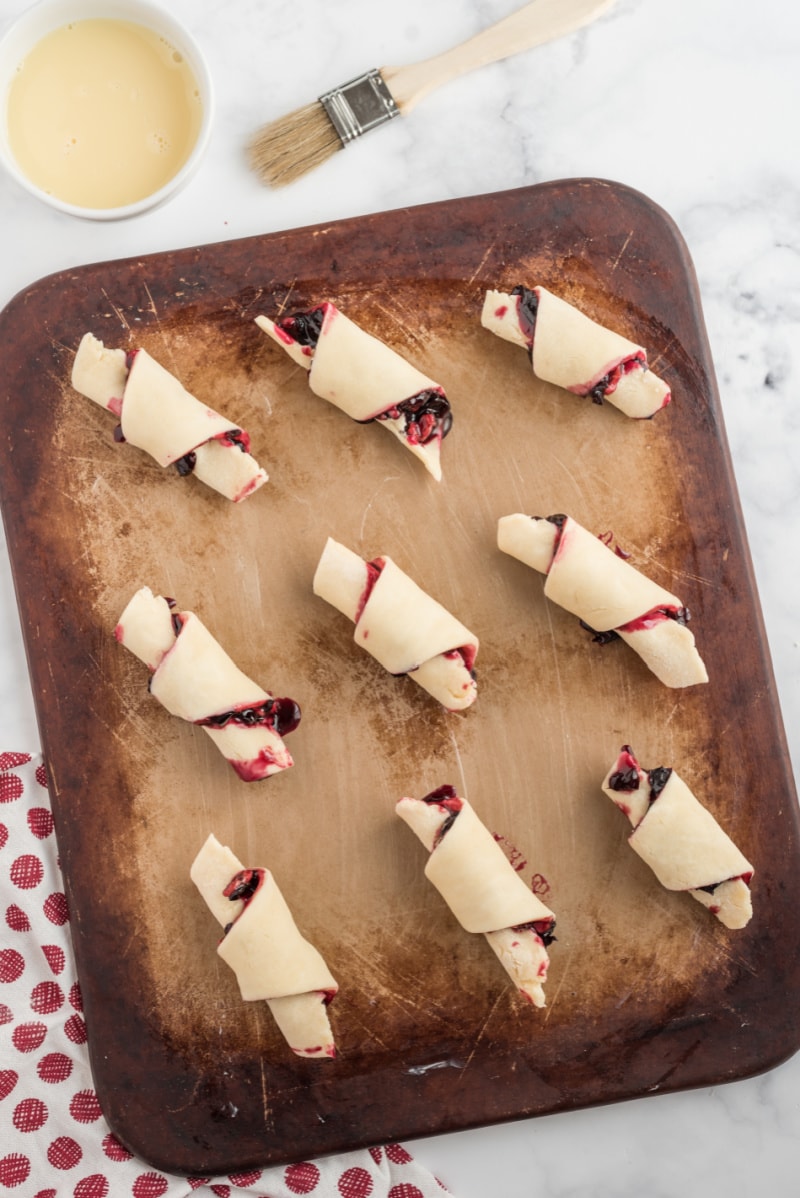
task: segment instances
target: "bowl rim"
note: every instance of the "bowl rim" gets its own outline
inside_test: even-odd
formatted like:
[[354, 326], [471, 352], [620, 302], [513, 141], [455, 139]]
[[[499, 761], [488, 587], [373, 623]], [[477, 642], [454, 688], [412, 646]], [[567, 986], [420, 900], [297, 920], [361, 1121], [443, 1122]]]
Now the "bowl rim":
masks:
[[[15, 182], [47, 206], [68, 215], [94, 220], [113, 220], [129, 218], [159, 206], [180, 191], [195, 173], [206, 152], [212, 133], [215, 108], [215, 89], [206, 57], [194, 34], [165, 7], [150, 0], [38, 0], [0, 27], [0, 164]], [[7, 98], [13, 76], [6, 60], [18, 62], [46, 35], [72, 21], [104, 18], [122, 20], [142, 25], [160, 34], [186, 58], [193, 72], [200, 94], [202, 109], [200, 126], [191, 152], [179, 170], [157, 190], [131, 203], [112, 207], [88, 207], [60, 199], [35, 184], [22, 170], [12, 152], [8, 140], [7, 115]]]

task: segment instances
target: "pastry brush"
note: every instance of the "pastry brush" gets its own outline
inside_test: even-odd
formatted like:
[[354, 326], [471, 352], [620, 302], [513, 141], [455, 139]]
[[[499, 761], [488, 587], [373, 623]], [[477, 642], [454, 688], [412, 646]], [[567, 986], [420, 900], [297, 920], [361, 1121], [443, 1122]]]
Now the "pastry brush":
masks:
[[416, 104], [436, 88], [465, 73], [574, 31], [609, 9], [614, 0], [535, 0], [451, 50], [412, 65], [373, 69], [323, 94], [319, 99], [259, 129], [248, 146], [250, 164], [263, 182], [276, 187], [287, 184], [327, 160], [332, 154], [371, 129], [378, 128], [397, 115], [407, 114]]

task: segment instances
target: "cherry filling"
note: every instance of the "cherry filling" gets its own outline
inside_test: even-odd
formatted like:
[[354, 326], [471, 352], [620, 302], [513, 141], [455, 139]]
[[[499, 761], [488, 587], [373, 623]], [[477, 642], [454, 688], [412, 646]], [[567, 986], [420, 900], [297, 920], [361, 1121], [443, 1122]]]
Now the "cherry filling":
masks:
[[[411, 445], [424, 445], [436, 438], [445, 438], [452, 426], [452, 412], [446, 396], [439, 390], [426, 390], [404, 400], [378, 415], [360, 423], [367, 423], [378, 420], [405, 418], [404, 435]], [[277, 327], [299, 345], [313, 350], [318, 343], [325, 317], [325, 305], [303, 312], [296, 313], [282, 318], [274, 322]]]
[[[265, 726], [270, 727], [281, 738], [296, 729], [300, 723], [301, 713], [299, 706], [293, 699], [270, 697], [257, 704], [245, 704], [238, 708], [204, 717], [193, 721], [198, 726], [221, 728], [231, 723], [244, 727]], [[186, 621], [186, 614], [174, 610], [177, 602], [172, 598], [165, 597], [171, 612], [171, 622], [176, 638], [180, 635]], [[148, 690], [152, 681], [152, 677], [148, 682]]]
[[518, 297], [517, 311], [520, 330], [527, 339], [530, 353], [532, 352], [539, 301], [537, 292], [518, 285], [511, 290], [510, 294]]
[[723, 879], [719, 882], [704, 886], [693, 887], [693, 889], [702, 891], [709, 894], [714, 894], [718, 886], [722, 885], [724, 881], [735, 881], [739, 880], [743, 881], [749, 887], [753, 874], [752, 870], [728, 879]]
[[297, 728], [301, 718], [300, 708], [296, 702], [289, 698], [271, 698], [258, 704], [245, 706], [195, 720], [195, 724], [205, 727], [222, 728], [230, 724], [246, 727], [265, 726], [269, 727], [278, 735], [283, 737]]
[[647, 368], [645, 356], [643, 350], [620, 363], [596, 382], [586, 393], [591, 398], [593, 403], [602, 404], [604, 399], [614, 393], [621, 379], [630, 372], [637, 369], [646, 370]]
[[319, 306], [308, 311], [292, 314], [275, 321], [275, 325], [289, 336], [298, 344], [312, 349], [316, 347], [320, 336], [325, 314], [325, 306]]
[[244, 912], [258, 890], [263, 885], [265, 878], [265, 870], [260, 868], [242, 870], [235, 875], [223, 890], [223, 896], [233, 902], [242, 901], [243, 907], [235, 919], [224, 926], [223, 936], [227, 935], [236, 921]]
[[607, 644], [619, 638], [619, 632], [633, 633], [632, 632], [648, 630], [665, 620], [672, 620], [685, 627], [691, 620], [691, 614], [687, 607], [682, 606], [678, 607], [666, 605], [662, 607], [656, 607], [616, 629], [598, 632], [584, 621], [580, 621], [580, 626], [592, 634], [593, 643]]
[[[244, 453], [249, 453], [251, 445], [249, 434], [244, 430], [236, 428], [216, 435], [209, 439], [218, 441], [226, 447], [236, 447]], [[188, 476], [194, 471], [196, 464], [196, 452], [191, 450], [173, 463], [181, 476]], [[124, 440], [120, 431], [120, 438]]]
[[473, 681], [477, 681], [477, 672], [474, 666], [475, 659], [477, 654], [477, 647], [474, 645], [464, 645], [442, 653], [443, 657], [450, 660], [460, 658]]
[[646, 630], [663, 621], [669, 619], [683, 626], [687, 625], [691, 619], [691, 615], [688, 609], [683, 606], [666, 605], [654, 608], [624, 625], [619, 626], [618, 631], [631, 632]]
[[556, 924], [555, 917], [549, 917], [543, 919], [531, 921], [527, 923], [516, 925], [511, 929], [515, 932], [521, 932], [532, 931], [538, 936], [545, 948], [546, 948], [557, 939], [554, 933]]
[[445, 809], [449, 813], [436, 834], [433, 846], [434, 850], [452, 826], [463, 806], [463, 802], [452, 785], [445, 784], [423, 797], [422, 802], [431, 805], [437, 805]]
[[[385, 565], [385, 559], [381, 557], [366, 562], [366, 583], [360, 597], [354, 618], [354, 623], [358, 624], [375, 585]], [[463, 662], [473, 681], [477, 678], [474, 666], [477, 650], [474, 645], [466, 645], [444, 652], [442, 656], [449, 659], [460, 658]]]
[[[630, 793], [639, 789], [640, 781], [640, 767], [632, 753], [630, 746], [624, 745], [621, 751], [616, 770], [610, 775], [608, 784], [611, 790], [624, 793]], [[672, 773], [672, 768], [662, 766], [646, 771], [649, 789], [649, 800], [651, 804], [660, 796]]]
[[376, 420], [398, 419], [404, 417], [404, 435], [410, 445], [424, 445], [435, 439], [443, 439], [451, 430], [453, 421], [452, 412], [449, 401], [442, 391], [429, 389], [404, 400], [362, 423], [367, 423]]
[[548, 515], [545, 519], [556, 527], [558, 534], [554, 546], [554, 558], [557, 551], [562, 535], [563, 537], [564, 528], [567, 518], [566, 514], [561, 513]]
[[367, 577], [365, 586], [360, 597], [354, 620], [356, 624], [359, 622], [373, 589], [385, 565], [385, 558], [376, 558], [366, 563], [366, 571]]

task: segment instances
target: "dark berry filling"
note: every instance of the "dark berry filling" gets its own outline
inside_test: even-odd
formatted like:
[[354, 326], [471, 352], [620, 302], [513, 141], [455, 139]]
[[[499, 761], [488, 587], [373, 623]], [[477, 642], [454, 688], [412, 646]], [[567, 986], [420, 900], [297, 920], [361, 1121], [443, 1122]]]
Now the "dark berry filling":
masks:
[[739, 880], [743, 881], [749, 887], [753, 874], [752, 870], [740, 875], [734, 876], [728, 879], [723, 879], [718, 882], [709, 885], [693, 887], [692, 889], [699, 890], [713, 895], [718, 886], [722, 885], [724, 881], [734, 881]]
[[647, 772], [649, 787], [649, 802], [654, 802], [662, 792], [666, 785], [672, 773], [671, 767], [657, 767]]
[[[259, 867], [254, 869], [245, 869], [236, 874], [223, 890], [223, 896], [233, 902], [238, 901], [243, 901], [243, 908], [237, 917], [239, 918], [265, 880], [265, 871]], [[236, 919], [225, 925], [223, 935], [227, 935], [236, 921]]]
[[600, 378], [597, 382], [587, 393], [593, 403], [602, 404], [604, 399], [615, 391], [622, 377], [635, 369], [647, 369], [644, 352], [641, 352], [620, 363], [605, 375]]
[[263, 882], [264, 874], [263, 869], [245, 869], [236, 874], [229, 884], [224, 888], [223, 895], [231, 901], [241, 900], [247, 905]]
[[631, 753], [630, 746], [623, 746], [617, 768], [609, 777], [609, 788], [617, 792], [630, 793], [638, 789], [640, 780], [638, 763]]
[[[239, 448], [243, 453], [249, 453], [251, 444], [249, 434], [244, 430], [236, 428], [217, 435], [209, 440], [218, 440], [222, 445]], [[181, 476], [188, 476], [194, 471], [196, 464], [196, 452], [191, 450], [173, 463]]]
[[314, 349], [318, 342], [325, 316], [325, 309], [323, 305], [308, 311], [296, 313], [282, 318], [274, 322], [279, 328], [290, 336], [297, 344]]
[[[617, 792], [628, 793], [638, 790], [640, 783], [639, 765], [632, 753], [630, 746], [626, 745], [622, 747], [617, 769], [610, 775], [608, 784], [610, 789]], [[649, 789], [649, 800], [651, 804], [660, 796], [672, 773], [672, 768], [662, 766], [646, 771]]]
[[542, 919], [533, 921], [519, 925], [515, 925], [512, 930], [518, 932], [533, 931], [541, 940], [545, 948], [547, 947], [557, 939], [554, 933], [556, 924], [556, 920], [552, 917]]
[[433, 848], [437, 846], [452, 826], [463, 806], [463, 802], [452, 785], [445, 784], [423, 797], [422, 801], [430, 805], [437, 805], [445, 809], [449, 813], [437, 832]]
[[189, 475], [194, 471], [196, 464], [196, 454], [193, 450], [173, 462], [179, 474], [184, 477]]
[[422, 798], [422, 801], [431, 805], [436, 804], [444, 807], [449, 811], [456, 813], [462, 809], [463, 805], [463, 800], [459, 797], [455, 788], [451, 785], [445, 784], [434, 790]]
[[[362, 423], [368, 423], [375, 419], [394, 419], [405, 418], [404, 434], [409, 443], [415, 445], [424, 445], [435, 438], [445, 438], [452, 426], [452, 413], [449, 402], [444, 394], [437, 390], [426, 390], [408, 398]], [[312, 349], [317, 345], [325, 316], [325, 305], [310, 310], [290, 315], [275, 321], [275, 325], [300, 345]]]
[[[282, 737], [296, 729], [301, 719], [301, 711], [294, 699], [270, 697], [260, 703], [243, 705], [239, 708], [211, 715], [194, 721], [198, 726], [221, 728], [230, 723], [245, 727], [260, 726], [268, 726], [278, 735]], [[164, 597], [171, 611], [172, 625], [176, 638], [180, 635], [186, 621], [186, 614], [175, 610], [176, 604], [173, 598]]]
[[536, 291], [528, 289], [521, 285], [517, 285], [512, 289], [510, 294], [518, 297], [517, 311], [520, 328], [527, 340], [530, 348], [532, 350], [539, 300]]
[[618, 634], [614, 629], [601, 632], [598, 632], [582, 619], [578, 622], [583, 629], [592, 634], [592, 639], [593, 643], [603, 645], [608, 644], [620, 638]]
[[619, 632], [633, 632], [646, 630], [663, 621], [669, 619], [684, 627], [691, 621], [691, 612], [685, 607], [677, 607], [665, 606], [655, 608], [621, 626], [616, 631], [614, 629], [598, 632], [583, 620], [579, 621], [582, 628], [591, 633], [593, 642], [601, 645], [610, 643], [619, 638]]
[[442, 439], [451, 431], [453, 420], [452, 411], [447, 398], [441, 390], [425, 390], [402, 401], [372, 418], [376, 420], [397, 419], [405, 417], [404, 436], [411, 445], [424, 445], [435, 439]]
[[247, 706], [208, 716], [194, 721], [198, 726], [217, 728], [222, 728], [230, 724], [246, 727], [263, 726], [270, 727], [278, 735], [282, 737], [296, 729], [301, 719], [301, 713], [298, 704], [290, 698], [269, 698], [261, 703]]
[[[543, 519], [555, 526], [557, 533], [553, 545], [553, 553], [551, 563], [555, 561], [562, 539], [566, 522], [568, 518], [565, 514], [561, 513], [551, 514]], [[541, 517], [532, 517], [535, 519], [541, 519]]]

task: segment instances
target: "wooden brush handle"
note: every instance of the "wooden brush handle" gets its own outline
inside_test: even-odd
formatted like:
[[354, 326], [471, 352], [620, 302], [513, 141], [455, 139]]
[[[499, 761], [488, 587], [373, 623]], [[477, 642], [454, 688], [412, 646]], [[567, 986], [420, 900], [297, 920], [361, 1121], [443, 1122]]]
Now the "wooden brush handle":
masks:
[[610, 7], [614, 0], [534, 0], [504, 19], [452, 49], [416, 64], [400, 67], [383, 67], [381, 73], [402, 113], [406, 113], [432, 90], [463, 74], [572, 32], [592, 20]]

